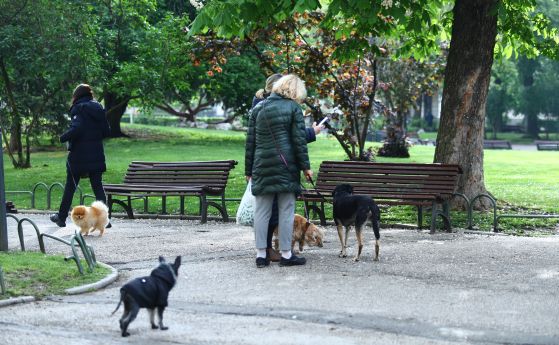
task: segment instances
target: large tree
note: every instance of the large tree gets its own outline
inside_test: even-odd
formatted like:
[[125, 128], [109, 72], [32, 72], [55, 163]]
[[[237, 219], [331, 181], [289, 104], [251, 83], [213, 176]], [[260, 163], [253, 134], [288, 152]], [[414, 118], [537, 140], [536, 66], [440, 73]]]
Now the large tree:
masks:
[[338, 36], [352, 37], [352, 45], [340, 45], [340, 51], [353, 58], [373, 40], [377, 42], [387, 38], [400, 38], [403, 44], [399, 52], [421, 58], [427, 56], [439, 47], [440, 39], [447, 38], [451, 27], [451, 40], [444, 85], [442, 111], [434, 162], [460, 164], [464, 170], [458, 183], [457, 191], [470, 197], [486, 192], [483, 176], [483, 149], [484, 111], [494, 53], [510, 56], [513, 52], [533, 56], [544, 54], [555, 57], [559, 55], [557, 30], [553, 28], [545, 15], [536, 12], [536, 0], [458, 0], [454, 2], [442, 0], [432, 0], [420, 2], [409, 0], [391, 1], [356, 0], [352, 1], [334, 0], [324, 3], [314, 0], [287, 1], [266, 3], [256, 0], [210, 1], [194, 21], [193, 29], [200, 31], [211, 29], [226, 36], [236, 35], [244, 37], [260, 25], [265, 25], [291, 16], [295, 13], [320, 9], [327, 14], [323, 27], [336, 31]]
[[83, 42], [89, 42], [96, 49], [102, 71], [92, 82], [96, 86], [101, 89], [99, 99], [103, 102], [107, 112], [107, 118], [111, 127], [111, 137], [123, 136], [120, 125], [121, 119], [130, 101], [140, 97], [139, 91], [140, 87], [135, 83], [137, 79], [131, 79], [129, 75], [130, 70], [136, 68], [141, 70], [143, 62], [140, 51], [147, 32], [153, 23], [159, 19], [157, 8], [158, 0], [85, 0], [90, 18], [84, 23], [88, 33]]
[[43, 133], [56, 134], [68, 123], [64, 116], [68, 110], [72, 89], [75, 85], [75, 80], [86, 80], [95, 68], [96, 60], [90, 47], [79, 44], [82, 33], [82, 24], [86, 17], [81, 8], [65, 1], [27, 0], [21, 2], [9, 1], [0, 3], [0, 109], [2, 132], [8, 154], [15, 168], [30, 168], [31, 145], [33, 138]]

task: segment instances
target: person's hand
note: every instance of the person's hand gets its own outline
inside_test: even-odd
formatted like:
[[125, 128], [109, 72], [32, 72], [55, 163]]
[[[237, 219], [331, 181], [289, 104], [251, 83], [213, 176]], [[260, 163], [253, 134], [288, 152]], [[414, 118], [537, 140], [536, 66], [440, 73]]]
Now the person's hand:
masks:
[[308, 181], [311, 181], [313, 175], [313, 171], [310, 169], [308, 170], [304, 170], [303, 172], [305, 176]]
[[245, 176], [246, 181], [249, 182], [251, 180], [251, 176]]
[[319, 134], [321, 131], [321, 130], [325, 128], [324, 125], [317, 125], [317, 123], [315, 122], [313, 122], [312, 127], [315, 133], [315, 134]]

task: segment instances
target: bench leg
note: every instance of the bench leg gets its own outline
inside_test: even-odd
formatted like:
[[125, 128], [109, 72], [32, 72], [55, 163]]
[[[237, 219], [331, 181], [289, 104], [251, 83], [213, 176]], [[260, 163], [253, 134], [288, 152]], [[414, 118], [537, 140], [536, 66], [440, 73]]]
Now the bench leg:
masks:
[[444, 201], [442, 206], [443, 208], [443, 215], [442, 215], [445, 222], [445, 227], [447, 232], [452, 232], [451, 218], [450, 215], [450, 206], [448, 201]]
[[148, 197], [146, 196], [142, 199], [144, 199], [144, 213], [148, 213], [149, 206], [148, 205]]
[[203, 224], [207, 222], [207, 211], [208, 205], [205, 194], [202, 194], [200, 197], [200, 205], [201, 223]]
[[108, 212], [108, 216], [110, 220], [112, 213], [112, 203], [113, 205], [112, 195], [110, 194], [108, 195], [107, 196], [107, 200]]
[[222, 217], [224, 222], [228, 222], [229, 221], [228, 214], [225, 202], [225, 196], [224, 192], [221, 196], [221, 207], [223, 211], [222, 212]]
[[418, 230], [422, 230], [423, 214], [423, 206], [417, 206], [418, 214]]
[[111, 203], [111, 204], [115, 203], [121, 206], [126, 212], [129, 219], [134, 219], [134, 217], [132, 209], [130, 204], [128, 204], [121, 200], [115, 199], [113, 199]]
[[162, 214], [167, 214], [166, 205], [166, 196], [162, 196]]
[[180, 214], [183, 215], [185, 214], [185, 196], [180, 196]]
[[436, 202], [433, 202], [432, 204], [431, 217], [430, 234], [434, 234], [436, 229], [436, 222], [437, 210], [437, 206]]

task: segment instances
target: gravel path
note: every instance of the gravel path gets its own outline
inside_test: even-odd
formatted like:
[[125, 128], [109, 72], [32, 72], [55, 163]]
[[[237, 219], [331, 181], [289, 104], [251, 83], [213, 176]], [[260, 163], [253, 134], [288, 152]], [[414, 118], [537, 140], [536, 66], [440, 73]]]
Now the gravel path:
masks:
[[[115, 219], [104, 237], [90, 236], [86, 241], [96, 249], [97, 259], [119, 269], [120, 277], [116, 282], [103, 290], [75, 296], [54, 296], [42, 301], [2, 308], [0, 312], [0, 344], [42, 344], [53, 342], [65, 344], [338, 344], [559, 344], [559, 250], [559, 236], [537, 238], [446, 233], [430, 234], [413, 230], [382, 229], [380, 262], [373, 262], [372, 229], [365, 233], [364, 257], [356, 264], [349, 258], [338, 258], [339, 246], [335, 227], [327, 226], [324, 248], [310, 248], [303, 253], [308, 260], [307, 266], [284, 268], [275, 264], [263, 269], [255, 268], [252, 229], [229, 223], [210, 222], [201, 226], [197, 221], [175, 220], [133, 220]], [[171, 293], [165, 320], [170, 329], [166, 332], [149, 330], [147, 313], [142, 311], [130, 328], [131, 338], [121, 338], [118, 329], [118, 315], [109, 316], [116, 306], [120, 286], [132, 278], [147, 274], [156, 266], [159, 254], [170, 259], [177, 255], [184, 256], [178, 283]], [[71, 227], [59, 229], [49, 224], [47, 215], [31, 215], [43, 231], [67, 237], [74, 231]], [[47, 242], [47, 251], [67, 253], [66, 249], [54, 242]], [[26, 247], [37, 247], [31, 229], [26, 229]], [[11, 229], [10, 246], [16, 249], [17, 237]], [[353, 254], [355, 239], [350, 237], [349, 256]]]

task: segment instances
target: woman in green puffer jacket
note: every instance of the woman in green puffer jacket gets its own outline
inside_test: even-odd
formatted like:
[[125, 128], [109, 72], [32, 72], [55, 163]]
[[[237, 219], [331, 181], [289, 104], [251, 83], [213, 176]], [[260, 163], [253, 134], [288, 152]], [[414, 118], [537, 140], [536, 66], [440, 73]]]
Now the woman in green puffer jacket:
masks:
[[303, 80], [292, 74], [281, 78], [275, 83], [271, 94], [266, 100], [261, 102], [251, 111], [247, 136], [245, 158], [245, 173], [247, 180], [251, 180], [252, 186], [252, 192], [256, 199], [254, 219], [254, 225], [257, 253], [256, 264], [259, 268], [269, 265], [270, 260], [266, 255], [266, 243], [268, 224], [270, 218], [274, 196], [277, 195], [279, 207], [279, 235], [281, 255], [280, 266], [304, 265], [307, 261], [303, 258], [291, 254], [291, 246], [296, 196], [301, 192], [300, 181], [300, 170], [308, 178], [312, 177], [307, 149], [303, 116], [300, 105], [306, 97], [306, 91]]

